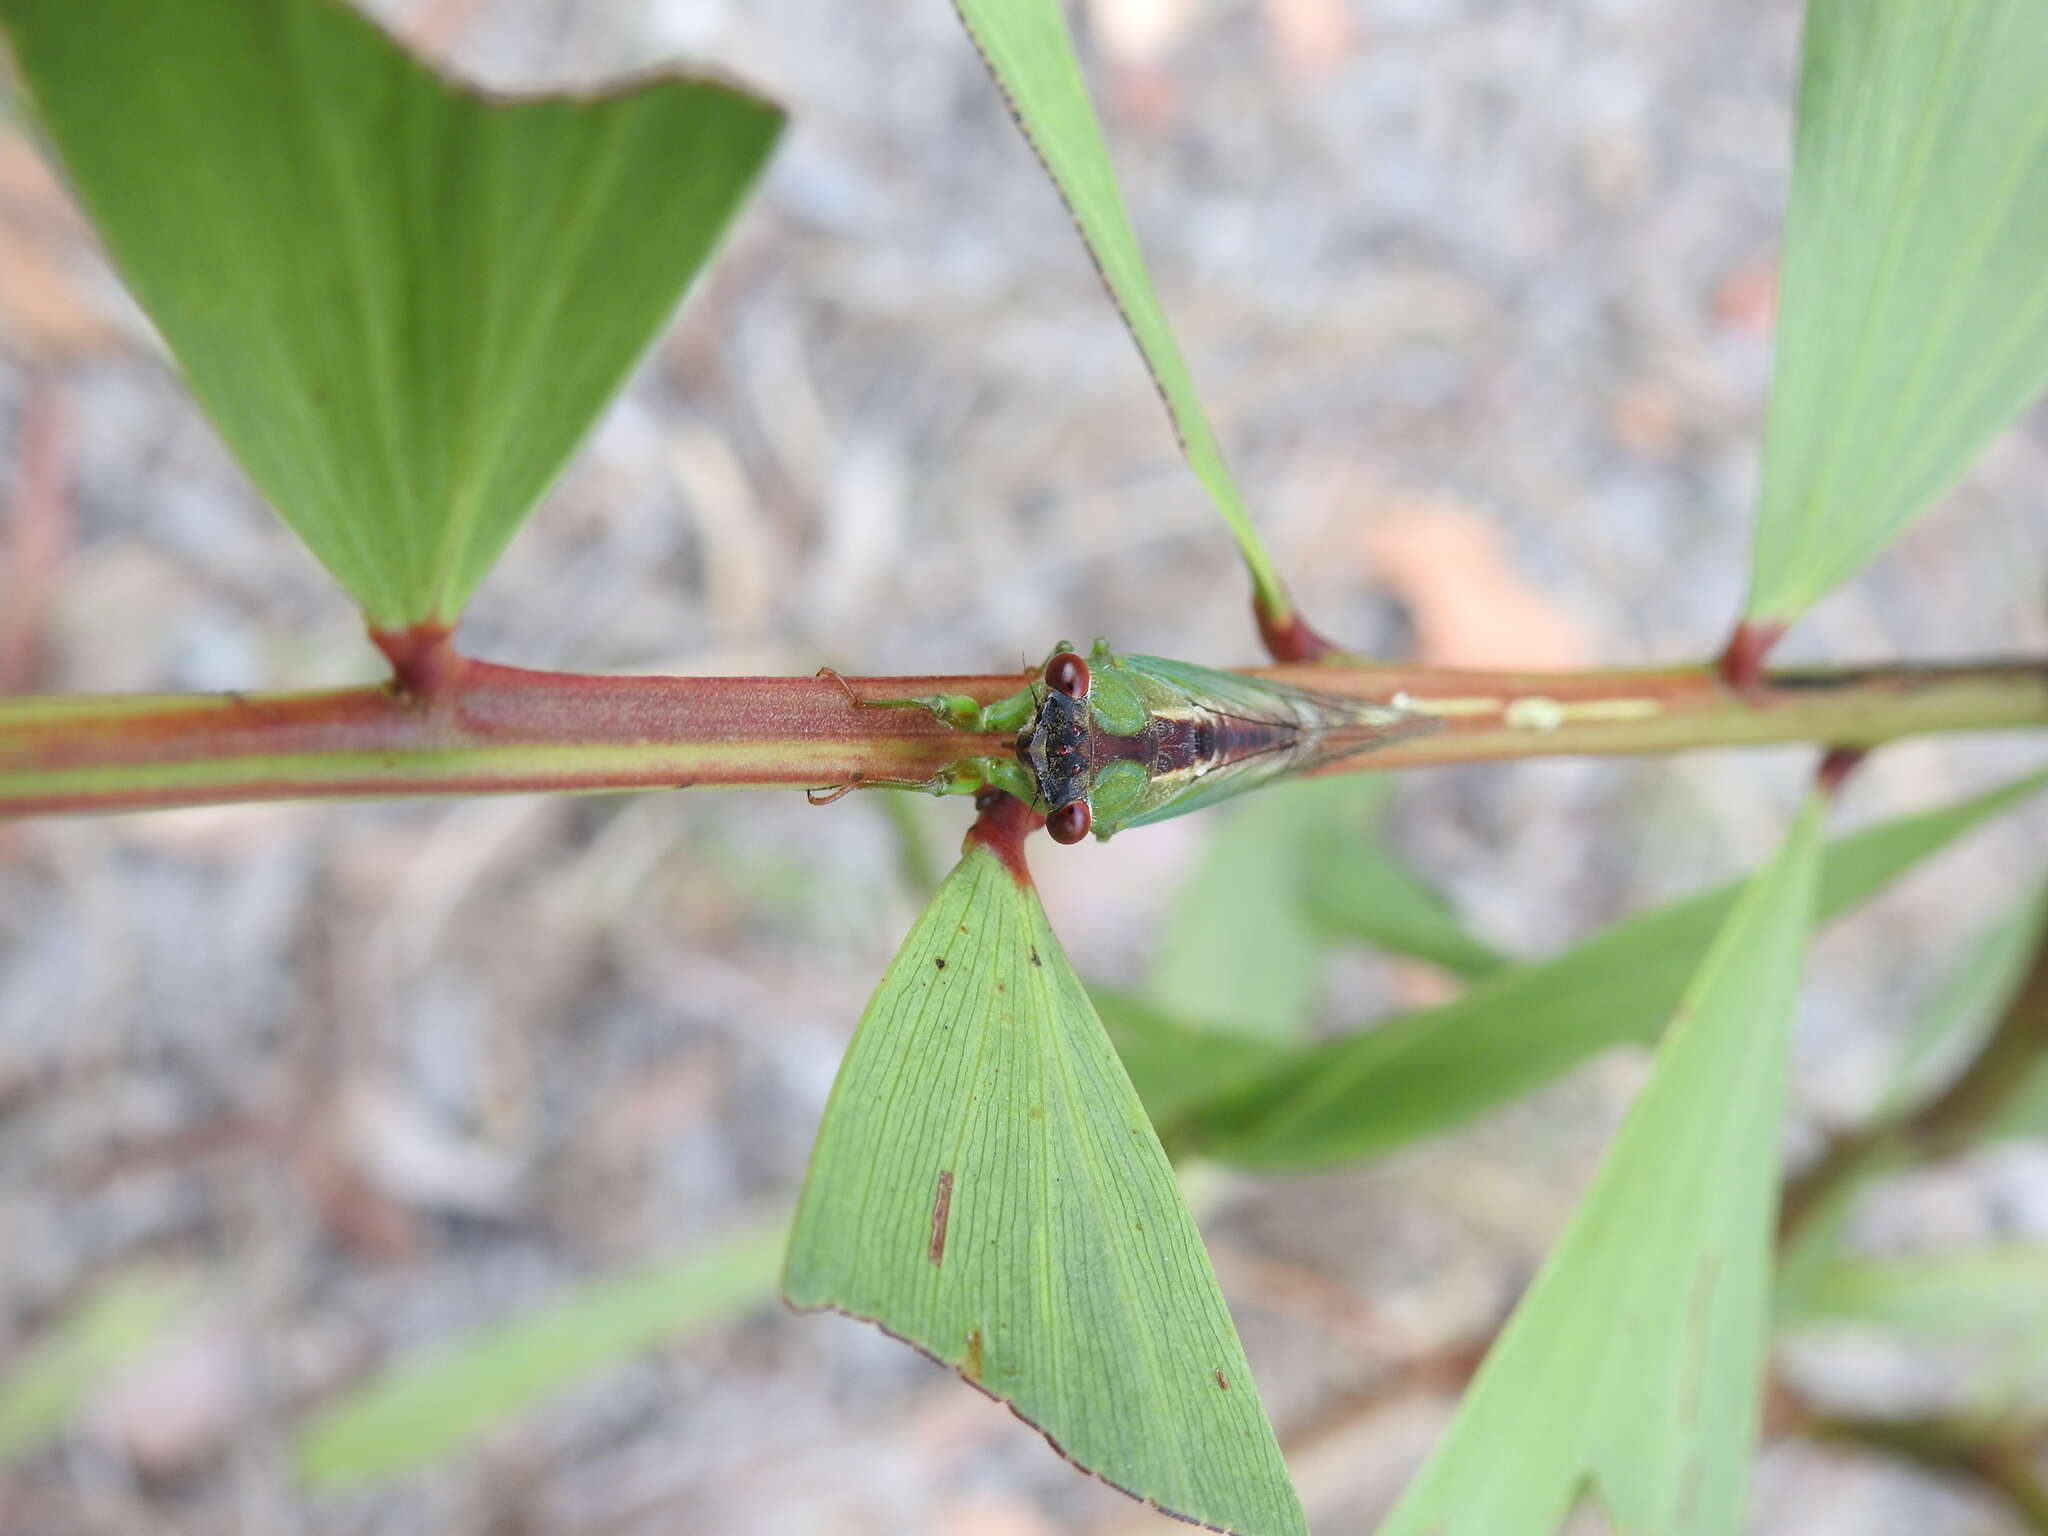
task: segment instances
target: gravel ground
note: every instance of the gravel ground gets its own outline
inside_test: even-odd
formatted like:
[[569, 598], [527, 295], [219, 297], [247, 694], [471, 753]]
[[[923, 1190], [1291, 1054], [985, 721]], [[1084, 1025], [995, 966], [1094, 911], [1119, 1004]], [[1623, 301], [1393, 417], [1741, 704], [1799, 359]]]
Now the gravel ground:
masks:
[[[0, 1360], [94, 1284], [145, 1254], [190, 1266], [201, 1302], [52, 1445], [3, 1474], [0, 1527], [27, 1532], [861, 1532], [999, 1536], [1169, 1528], [1060, 1464], [1010, 1416], [868, 1328], [775, 1309], [608, 1373], [427, 1472], [364, 1494], [306, 1496], [288, 1471], [292, 1416], [372, 1369], [788, 1211], [844, 1039], [921, 898], [876, 803], [682, 794], [595, 800], [241, 808], [0, 828]], [[1798, 13], [1781, 0], [1094, 0], [1083, 33], [1135, 222], [1243, 484], [1316, 623], [1363, 646], [1473, 664], [1676, 661], [1717, 648], [1742, 590], [1766, 373]], [[680, 56], [712, 62], [787, 102], [793, 128], [721, 262], [480, 594], [463, 628], [473, 652], [533, 666], [703, 673], [998, 670], [1069, 634], [1224, 665], [1253, 658], [1243, 582], [1068, 224], [941, 1], [439, 0], [382, 9], [460, 69], [499, 87], [584, 83]], [[0, 143], [0, 401], [11, 441], [54, 421], [71, 533], [52, 568], [42, 690], [306, 687], [373, 675], [353, 610], [236, 474], [16, 137]], [[1218, 1177], [1205, 1220], [1250, 1351], [1320, 1530], [1366, 1529], [1442, 1422], [1448, 1398], [1383, 1390], [1399, 1362], [1376, 1318], [1417, 1347], [1484, 1325], [1533, 1269], [1642, 1071], [1617, 1056], [1482, 1124], [1366, 1169], [1286, 1181]], [[1401, 784], [1393, 836], [1494, 942], [1531, 955], [1756, 861], [1782, 828], [1808, 753], [1436, 770]], [[2048, 650], [2048, 417], [2037, 410], [1929, 517], [1786, 642], [1796, 660]], [[1823, 940], [1802, 1006], [1792, 1147], [1870, 1104], [1945, 963], [2039, 871], [2048, 821], [2038, 807], [1936, 864]], [[1974, 1536], [2015, 1529], [1966, 1491], [1863, 1457], [1780, 1444], [1761, 1458], [1754, 1531]], [[1084, 976], [1131, 981], [1206, 828], [1198, 817], [1039, 862], [1049, 910]], [[1896, 1249], [2048, 1232], [2048, 1147], [2020, 1145], [1906, 1182], [1871, 1205], [1862, 1235]], [[1852, 782], [1845, 823], [1959, 796], [2040, 760], [2039, 742], [1977, 740], [1887, 750]], [[1943, 1386], [1936, 1365], [1856, 1341], [1793, 1362], [1829, 1400], [1896, 1403]], [[1426, 993], [1431, 977], [1360, 961], [1331, 984], [1329, 1025]], [[915, 833], [943, 858], [966, 808], [929, 804]]]

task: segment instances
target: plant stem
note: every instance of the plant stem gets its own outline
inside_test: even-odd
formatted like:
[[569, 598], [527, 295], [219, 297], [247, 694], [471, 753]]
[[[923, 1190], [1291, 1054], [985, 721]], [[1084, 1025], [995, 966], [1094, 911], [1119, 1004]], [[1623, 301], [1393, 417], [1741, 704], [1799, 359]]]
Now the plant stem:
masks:
[[1780, 1213], [1780, 1242], [1789, 1246], [1816, 1217], [1868, 1176], [1911, 1162], [1938, 1160], [1963, 1150], [1988, 1130], [2027, 1083], [2040, 1060], [2048, 1054], [2048, 928], [2039, 935], [2026, 975], [2000, 1018], [1971, 1059], [1946, 1087], [1915, 1110], [1832, 1136], [1819, 1155], [1804, 1171], [1786, 1182]]
[[[855, 709], [847, 692], [875, 699], [945, 691], [992, 702], [1023, 685], [1019, 675], [838, 679], [625, 677], [527, 671], [461, 657], [432, 643], [398, 669], [403, 684], [304, 693], [0, 698], [0, 816], [264, 800], [691, 787], [810, 788], [925, 780], [958, 758], [1011, 752], [1007, 738], [955, 732], [917, 711]], [[1392, 702], [1442, 716], [1446, 728], [1335, 765], [1339, 771], [1567, 754], [1623, 754], [1793, 742], [1862, 747], [1922, 732], [2048, 727], [2048, 662], [2027, 660], [1937, 667], [1888, 667], [1767, 673], [1746, 689], [1731, 688], [1713, 667], [1550, 674], [1440, 670], [1393, 665], [1301, 664], [1259, 669], [1253, 674], [1337, 694]]]
[[1987, 1425], [1969, 1420], [1937, 1417], [1897, 1419], [1809, 1414], [1798, 1428], [1809, 1439], [1853, 1445], [1904, 1460], [1932, 1472], [1972, 1480], [2001, 1496], [2029, 1530], [2048, 1536], [2048, 1485], [2033, 1465], [2044, 1438], [2044, 1426], [2036, 1424]]

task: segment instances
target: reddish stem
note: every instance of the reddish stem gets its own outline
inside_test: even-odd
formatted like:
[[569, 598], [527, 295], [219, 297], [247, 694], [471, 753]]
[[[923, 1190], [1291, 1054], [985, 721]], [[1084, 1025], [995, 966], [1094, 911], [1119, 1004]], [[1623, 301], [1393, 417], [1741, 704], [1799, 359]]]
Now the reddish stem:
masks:
[[450, 697], [459, 689], [472, 664], [454, 648], [450, 626], [424, 623], [397, 630], [369, 629], [369, 638], [392, 664], [394, 689], [401, 695], [425, 701]]
[[[679, 787], [689, 785], [814, 789], [929, 779], [961, 758], [1010, 754], [1014, 737], [953, 731], [920, 710], [862, 710], [853, 702], [961, 692], [988, 703], [1016, 690], [1016, 676], [894, 678], [688, 678], [544, 673], [455, 657], [442, 636], [384, 637], [400, 683], [301, 694], [0, 699], [0, 815], [296, 798]], [[1712, 667], [1548, 675], [1322, 662], [1259, 669], [1251, 675], [1441, 715], [1444, 727], [1332, 766], [1345, 771], [1563, 754], [1651, 753], [1796, 741], [1855, 747], [1931, 731], [2038, 728], [2048, 724], [2048, 665], [2022, 661], [1766, 674], [1756, 692], [1737, 694]]]
[[1868, 749], [1860, 747], [1836, 747], [1828, 750], [1816, 770], [1816, 784], [1823, 794], [1831, 797], [1838, 794], [1845, 781], [1868, 754]]
[[979, 814], [966, 835], [965, 844], [979, 843], [990, 850], [1003, 864], [1019, 887], [1028, 889], [1033, 885], [1024, 854], [1024, 838], [1044, 825], [1044, 816], [1002, 789], [986, 788], [977, 793], [976, 804]]
[[1718, 661], [1719, 674], [1729, 686], [1746, 695], [1754, 692], [1765, 684], [1764, 661], [1786, 629], [1782, 623], [1744, 620], [1737, 625]]
[[1279, 664], [1312, 663], [1324, 657], [1345, 654], [1342, 649], [1317, 632], [1302, 618], [1298, 609], [1291, 608], [1277, 615], [1260, 602], [1255, 593], [1253, 605], [1258, 630], [1270, 656]]

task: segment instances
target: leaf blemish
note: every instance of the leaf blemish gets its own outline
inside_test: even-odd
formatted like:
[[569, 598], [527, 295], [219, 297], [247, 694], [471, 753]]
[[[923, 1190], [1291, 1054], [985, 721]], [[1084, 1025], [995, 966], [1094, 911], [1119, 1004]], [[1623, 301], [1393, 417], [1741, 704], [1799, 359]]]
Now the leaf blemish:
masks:
[[1228, 1383], [1222, 1368], [1216, 1368], [1213, 1376], [1219, 1389], [1228, 1392]]
[[982, 1335], [980, 1329], [970, 1329], [965, 1337], [965, 1354], [958, 1369], [968, 1381], [979, 1381], [983, 1371], [983, 1352]]
[[952, 1170], [941, 1170], [938, 1176], [932, 1211], [928, 1259], [934, 1265], [940, 1265], [943, 1259], [954, 1176]]
[[1029, 956], [1030, 964], [1035, 967], [1042, 967], [1042, 962], [1035, 945], [1031, 948]]
[[934, 963], [937, 970], [945, 970], [947, 962], [943, 956], [934, 956]]

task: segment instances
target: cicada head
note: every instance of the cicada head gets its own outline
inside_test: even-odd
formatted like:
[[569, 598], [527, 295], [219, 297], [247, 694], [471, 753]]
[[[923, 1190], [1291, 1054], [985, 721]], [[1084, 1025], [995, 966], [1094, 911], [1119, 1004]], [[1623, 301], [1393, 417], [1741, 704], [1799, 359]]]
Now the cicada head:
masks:
[[1090, 718], [1085, 694], [1077, 697], [1049, 687], [1042, 698], [1036, 713], [1017, 739], [1017, 753], [1038, 787], [1042, 809], [1050, 817], [1077, 802], [1085, 802], [1089, 785], [1088, 739]]

